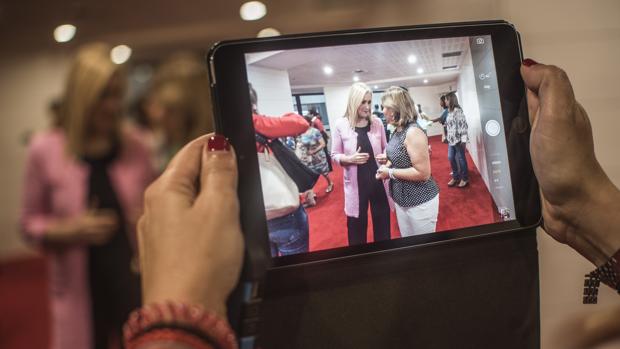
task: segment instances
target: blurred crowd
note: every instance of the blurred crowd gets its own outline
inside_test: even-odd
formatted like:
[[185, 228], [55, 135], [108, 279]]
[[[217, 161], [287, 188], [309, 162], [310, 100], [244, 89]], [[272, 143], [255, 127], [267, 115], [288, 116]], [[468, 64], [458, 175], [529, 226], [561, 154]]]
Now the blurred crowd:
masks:
[[48, 128], [30, 137], [24, 179], [20, 226], [27, 241], [44, 252], [50, 265], [52, 335], [54, 348], [108, 348], [111, 340], [120, 345], [121, 328], [129, 313], [140, 305], [140, 283], [137, 271], [136, 223], [142, 213], [144, 190], [165, 168], [172, 156], [190, 140], [213, 130], [208, 80], [205, 66], [191, 53], [175, 53], [159, 65], [148, 86], [132, 101], [128, 101], [128, 72], [124, 66], [111, 62], [109, 45], [102, 43], [90, 43], [79, 49], [70, 67], [62, 96], [50, 103], [51, 121]]

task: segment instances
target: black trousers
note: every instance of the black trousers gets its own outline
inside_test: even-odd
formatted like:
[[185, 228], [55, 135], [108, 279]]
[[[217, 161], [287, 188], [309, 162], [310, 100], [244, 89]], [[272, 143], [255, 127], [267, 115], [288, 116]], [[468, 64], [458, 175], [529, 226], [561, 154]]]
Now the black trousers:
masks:
[[368, 213], [368, 205], [370, 204], [373, 228], [374, 241], [390, 240], [390, 209], [386, 193], [382, 182], [377, 180], [367, 185], [362, 184], [358, 186], [359, 198], [359, 218], [347, 216], [348, 239], [349, 245], [363, 244], [367, 243]]

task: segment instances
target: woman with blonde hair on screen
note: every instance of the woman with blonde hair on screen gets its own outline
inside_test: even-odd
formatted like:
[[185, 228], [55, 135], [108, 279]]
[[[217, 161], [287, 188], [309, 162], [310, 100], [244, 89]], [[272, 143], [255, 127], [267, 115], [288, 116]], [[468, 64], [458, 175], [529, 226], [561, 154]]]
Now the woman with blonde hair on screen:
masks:
[[350, 90], [347, 107], [344, 117], [338, 120], [334, 125], [332, 137], [332, 160], [343, 167], [345, 211], [347, 218], [348, 239], [349, 245], [361, 244], [366, 243], [368, 220], [368, 206], [370, 205], [373, 225], [374, 241], [390, 240], [390, 205], [385, 184], [374, 177], [379, 166], [374, 156], [385, 152], [387, 141], [383, 125], [379, 118], [371, 114], [372, 94], [370, 89], [365, 83], [354, 83]]
[[431, 167], [428, 148], [428, 138], [417, 122], [418, 115], [412, 98], [406, 89], [393, 86], [387, 89], [382, 97], [383, 112], [388, 122], [397, 127], [387, 146], [387, 158], [377, 172], [377, 179], [389, 179], [390, 195], [394, 202], [400, 231], [402, 236], [407, 236], [431, 233], [435, 231], [437, 221], [439, 202], [439, 189], [431, 174]]
[[[122, 111], [125, 89], [125, 75], [121, 67], [110, 60], [110, 46], [98, 42], [79, 49], [68, 76], [61, 109], [60, 127], [45, 131], [35, 136], [29, 146], [25, 171], [21, 216], [21, 228], [28, 241], [43, 249], [48, 257], [51, 319], [51, 349], [72, 349], [120, 347], [121, 328], [130, 311], [140, 304], [140, 283], [138, 275], [131, 270], [135, 249], [135, 226], [142, 209], [144, 190], [154, 176], [148, 150], [134, 131], [122, 126]], [[117, 343], [111, 343], [111, 338], [116, 338]]]

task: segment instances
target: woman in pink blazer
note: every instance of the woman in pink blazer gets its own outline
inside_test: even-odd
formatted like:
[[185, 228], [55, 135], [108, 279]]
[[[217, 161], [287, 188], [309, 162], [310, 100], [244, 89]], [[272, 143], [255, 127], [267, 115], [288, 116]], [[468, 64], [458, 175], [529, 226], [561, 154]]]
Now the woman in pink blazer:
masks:
[[335, 162], [343, 167], [344, 181], [345, 211], [347, 218], [348, 241], [350, 245], [367, 243], [366, 239], [368, 223], [368, 206], [370, 205], [373, 224], [374, 241], [390, 240], [390, 204], [385, 183], [374, 178], [379, 167], [375, 157], [384, 155], [387, 144], [386, 137], [382, 121], [371, 113], [372, 94], [370, 88], [362, 83], [354, 83], [350, 90], [347, 109], [344, 117], [336, 122], [332, 132], [332, 158]]
[[135, 250], [135, 223], [141, 211], [143, 192], [153, 176], [149, 153], [138, 137], [121, 127], [121, 110], [125, 86], [122, 72], [109, 58], [110, 47], [103, 44], [90, 44], [79, 51], [70, 71], [63, 100], [61, 127], [38, 134], [30, 144], [26, 165], [21, 220], [22, 230], [28, 240], [42, 248], [49, 261], [50, 300], [52, 319], [52, 349], [108, 348], [110, 336], [120, 338], [121, 327], [129, 312], [140, 305], [139, 276], [130, 268]]

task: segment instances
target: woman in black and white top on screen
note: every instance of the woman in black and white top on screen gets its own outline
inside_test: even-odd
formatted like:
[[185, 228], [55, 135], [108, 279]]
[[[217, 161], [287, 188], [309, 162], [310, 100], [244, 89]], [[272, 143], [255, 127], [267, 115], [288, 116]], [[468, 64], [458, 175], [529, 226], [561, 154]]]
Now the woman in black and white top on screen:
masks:
[[452, 173], [452, 178], [447, 185], [454, 188], [455, 184], [459, 188], [465, 187], [469, 184], [468, 169], [465, 152], [465, 146], [468, 140], [468, 125], [462, 109], [458, 102], [458, 99], [454, 91], [446, 95], [446, 103], [448, 107], [448, 114], [446, 118], [446, 137], [448, 144], [448, 157], [451, 165]]
[[428, 138], [416, 122], [418, 115], [413, 101], [407, 90], [401, 87], [390, 87], [382, 97], [383, 112], [387, 121], [396, 128], [387, 146], [386, 155], [378, 156], [378, 161], [383, 164], [377, 171], [377, 179], [389, 179], [390, 194], [395, 203], [397, 218], [401, 235], [410, 236], [435, 232], [439, 205], [439, 189], [431, 174], [431, 168], [428, 147]]

